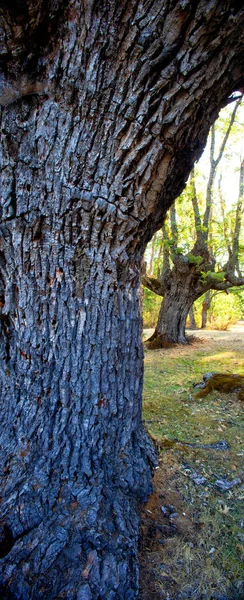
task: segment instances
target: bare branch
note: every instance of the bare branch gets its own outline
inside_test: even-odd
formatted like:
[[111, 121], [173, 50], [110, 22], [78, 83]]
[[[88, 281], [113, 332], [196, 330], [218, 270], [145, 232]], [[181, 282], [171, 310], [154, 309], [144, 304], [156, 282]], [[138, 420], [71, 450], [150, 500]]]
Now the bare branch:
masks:
[[236, 116], [237, 111], [242, 101], [243, 97], [242, 95], [236, 102], [235, 106], [234, 106], [230, 121], [226, 132], [221, 145], [219, 152], [218, 157], [214, 160], [215, 168], [216, 169], [219, 163], [222, 158], [228, 139]]
[[195, 224], [197, 235], [201, 233], [202, 220], [201, 219], [199, 208], [197, 195], [195, 181], [195, 171], [194, 168], [191, 174], [190, 180], [191, 190], [191, 197], [194, 215]]
[[171, 229], [173, 246], [175, 246], [176, 248], [178, 241], [178, 231], [176, 217], [176, 211], [175, 202], [174, 202], [171, 207], [170, 210], [170, 217]]
[[235, 225], [233, 233], [232, 241], [233, 255], [235, 264], [238, 274], [240, 274], [238, 255], [239, 255], [239, 241], [241, 226], [242, 217], [243, 211], [244, 189], [244, 160], [243, 160], [240, 167], [239, 188], [239, 193], [236, 211]]
[[207, 230], [205, 234], [206, 240], [208, 236], [208, 231], [209, 223], [213, 201], [213, 188], [216, 175], [217, 168], [221, 160], [236, 116], [237, 111], [242, 101], [243, 96], [241, 96], [236, 102], [232, 112], [228, 127], [224, 136], [217, 158], [214, 158], [215, 148], [215, 123], [211, 128], [210, 133], [211, 137], [210, 152], [210, 170], [208, 182], [207, 186], [206, 199], [206, 208], [204, 216], [204, 226]]
[[156, 245], [157, 233], [155, 233], [152, 239], [151, 252], [149, 264], [148, 274], [151, 276], [153, 275], [153, 266], [155, 258]]
[[162, 270], [160, 276], [160, 280], [162, 283], [168, 279], [169, 279], [170, 275], [170, 251], [169, 238], [167, 228], [166, 221], [165, 221], [162, 228], [162, 242], [163, 246], [162, 250], [163, 254], [163, 259]]
[[222, 175], [221, 173], [218, 182], [218, 196], [219, 194], [221, 212], [223, 224], [223, 229], [224, 237], [226, 245], [228, 251], [229, 259], [230, 261], [232, 258], [232, 250], [230, 242], [227, 228], [226, 211], [226, 206], [224, 196], [223, 197], [221, 182], [222, 184]]
[[215, 165], [214, 155], [215, 145], [215, 124], [211, 127], [210, 134], [210, 140], [211, 138], [210, 147], [210, 169], [206, 193], [206, 206], [203, 223], [205, 229], [204, 236], [204, 240], [207, 241], [208, 237], [209, 223], [211, 212], [213, 200], [213, 188], [216, 170]]

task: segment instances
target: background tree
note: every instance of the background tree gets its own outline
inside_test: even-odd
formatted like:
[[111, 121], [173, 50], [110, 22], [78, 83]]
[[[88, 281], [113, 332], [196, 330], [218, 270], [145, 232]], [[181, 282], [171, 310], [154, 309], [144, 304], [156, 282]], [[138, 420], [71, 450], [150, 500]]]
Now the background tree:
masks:
[[239, 186], [239, 191], [237, 203], [228, 209], [221, 185], [221, 175], [218, 182], [218, 196], [215, 191], [215, 183], [219, 166], [236, 119], [241, 102], [241, 97], [235, 104], [228, 116], [222, 119], [222, 138], [217, 147], [216, 138], [218, 131], [218, 124], [211, 126], [210, 139], [209, 171], [206, 183], [205, 200], [201, 191], [197, 191], [196, 185], [197, 179], [194, 172], [192, 172], [188, 187], [179, 200], [173, 204], [169, 211], [169, 216], [162, 229], [163, 256], [162, 261], [162, 269], [159, 278], [151, 278], [144, 274], [142, 278], [143, 284], [163, 298], [155, 331], [150, 339], [154, 346], [165, 341], [169, 342], [186, 343], [185, 329], [187, 316], [195, 300], [205, 293], [204, 308], [209, 308], [210, 304], [209, 290], [224, 290], [244, 284], [244, 277], [241, 271], [239, 262], [240, 250], [240, 239], [244, 197], [243, 197], [244, 163], [240, 165]]
[[167, 210], [180, 191], [205, 144], [209, 128], [234, 91], [243, 87], [244, 10], [233, 0], [196, 1], [143, 1], [21, 0], [15, 2], [2, 0], [0, 12], [1, 197], [1, 381], [1, 552], [0, 575], [2, 599], [132, 600], [138, 596], [138, 505], [152, 491], [151, 474], [156, 454], [143, 428], [141, 413], [143, 359], [140, 306], [140, 267], [146, 244], [162, 223]]

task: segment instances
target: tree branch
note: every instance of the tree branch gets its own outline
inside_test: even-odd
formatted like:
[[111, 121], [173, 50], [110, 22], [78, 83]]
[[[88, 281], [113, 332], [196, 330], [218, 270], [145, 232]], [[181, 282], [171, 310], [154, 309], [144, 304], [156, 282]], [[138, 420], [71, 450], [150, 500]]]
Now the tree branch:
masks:
[[210, 170], [208, 182], [207, 186], [206, 199], [206, 208], [204, 216], [204, 226], [207, 231], [205, 234], [207, 240], [209, 221], [211, 213], [213, 199], [213, 187], [216, 175], [217, 168], [221, 160], [229, 137], [234, 121], [235, 121], [236, 113], [241, 103], [243, 96], [241, 96], [236, 102], [232, 112], [230, 120], [219, 151], [217, 158], [214, 158], [215, 146], [215, 123], [211, 128], [210, 133], [211, 137], [210, 152]]
[[240, 167], [239, 188], [239, 193], [236, 210], [235, 221], [235, 225], [232, 238], [233, 257], [235, 266], [239, 275], [240, 275], [239, 262], [239, 243], [241, 224], [243, 211], [244, 189], [244, 160], [243, 160]]
[[218, 156], [214, 161], [215, 166], [215, 170], [216, 170], [219, 163], [222, 158], [231, 130], [235, 120], [236, 114], [237, 111], [242, 101], [243, 97], [244, 96], [240, 96], [237, 100], [232, 112], [230, 121], [226, 132], [221, 145]]
[[224, 196], [223, 196], [221, 183], [222, 181], [222, 175], [221, 173], [218, 182], [218, 196], [219, 194], [221, 212], [223, 224], [223, 229], [224, 237], [229, 257], [229, 261], [233, 260], [232, 259], [232, 250], [231, 246], [227, 229], [226, 210], [226, 206]]
[[161, 280], [151, 277], [150, 277], [145, 274], [141, 276], [141, 281], [142, 285], [151, 291], [160, 296], [163, 296], [165, 292], [165, 287]]
[[202, 222], [200, 214], [197, 195], [195, 181], [195, 169], [193, 169], [191, 173], [190, 179], [191, 191], [192, 189], [191, 197], [194, 215], [195, 225], [197, 235], [197, 239], [199, 235], [201, 237], [202, 229], [201, 231], [202, 223]]
[[178, 231], [176, 217], [176, 211], [175, 202], [174, 202], [171, 207], [170, 210], [170, 220], [172, 239], [173, 247], [176, 247], [178, 243]]

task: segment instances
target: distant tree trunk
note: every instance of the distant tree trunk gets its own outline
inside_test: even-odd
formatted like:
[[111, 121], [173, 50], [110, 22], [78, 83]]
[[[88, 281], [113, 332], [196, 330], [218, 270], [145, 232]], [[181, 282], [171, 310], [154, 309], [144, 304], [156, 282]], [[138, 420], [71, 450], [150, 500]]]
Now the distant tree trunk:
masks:
[[186, 323], [187, 317], [194, 303], [206, 290], [208, 284], [201, 280], [197, 263], [190, 262], [188, 257], [180, 254], [174, 256], [174, 263], [171, 269], [164, 268], [163, 273], [163, 277], [159, 280], [151, 278], [146, 275], [142, 277], [143, 284], [157, 294], [163, 296], [157, 323], [154, 333], [147, 341], [148, 348], [158, 348], [163, 342], [172, 343], [179, 343], [183, 344], [187, 343], [186, 332]]
[[162, 341], [177, 343], [187, 343], [185, 330], [186, 328], [186, 321], [189, 310], [189, 305], [187, 302], [187, 296], [183, 292], [182, 295], [176, 297], [171, 293], [166, 293], [162, 302], [154, 337], [162, 339]]
[[164, 294], [160, 309], [158, 320], [155, 330], [148, 342], [154, 341], [154, 347], [156, 339], [159, 342], [181, 343], [183, 344], [187, 343], [186, 335], [185, 331], [186, 327], [186, 320], [193, 303], [197, 298], [197, 289], [194, 273], [194, 269], [189, 269], [186, 263], [178, 268], [174, 267], [171, 273], [170, 283]]
[[0, 385], [1, 401], [1, 537], [0, 592], [2, 600], [133, 600], [138, 597], [138, 505], [152, 490], [151, 471], [155, 461], [155, 451], [143, 427], [141, 415], [142, 379], [143, 375], [139, 280], [140, 266], [147, 241], [162, 224], [167, 208], [182, 189], [195, 159], [201, 154], [211, 122], [242, 78], [243, 11], [238, 12], [234, 0], [223, 8], [217, 0], [206, 11], [206, 3], [177, 3], [170, 7], [164, 0], [155, 0], [148, 7], [136, 0], [129, 3], [110, 0], [100, 2], [24, 0], [1, 3], [1, 81], [0, 92], [2, 144], [1, 148], [0, 303], [1, 343]]
[[209, 290], [205, 293], [204, 298], [204, 299], [202, 303], [201, 323], [201, 327], [202, 329], [206, 328], [208, 315], [208, 311], [210, 307], [211, 303], [211, 290]]
[[190, 329], [195, 330], [193, 329], [197, 329], [196, 320], [195, 318], [194, 307], [192, 306], [189, 311], [190, 325]]
[[152, 243], [151, 250], [150, 258], [148, 268], [148, 273], [151, 277], [153, 274], [153, 269], [155, 257], [156, 249], [156, 234], [155, 234], [152, 239]]

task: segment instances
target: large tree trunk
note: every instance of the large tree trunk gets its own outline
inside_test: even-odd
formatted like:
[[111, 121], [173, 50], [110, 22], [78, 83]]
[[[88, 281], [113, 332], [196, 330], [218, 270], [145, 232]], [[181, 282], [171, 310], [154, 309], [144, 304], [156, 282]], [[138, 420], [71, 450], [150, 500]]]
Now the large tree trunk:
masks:
[[185, 328], [186, 330], [186, 321], [192, 302], [192, 297], [189, 297], [185, 292], [184, 287], [177, 286], [180, 293], [174, 294], [174, 290], [167, 291], [164, 296], [160, 309], [158, 320], [154, 335], [156, 339], [162, 340], [162, 342], [179, 343], [185, 344], [187, 342]]
[[200, 155], [211, 123], [231, 92], [241, 82], [243, 11], [236, 13], [236, 3], [228, 3], [224, 11], [220, 3], [188, 3], [176, 2], [170, 9], [164, 0], [153, 1], [147, 11], [142, 2], [100, 2], [23, 0], [15, 4], [6, 2], [0, 13], [2, 28], [0, 53], [2, 73], [0, 91], [2, 143], [1, 150], [1, 227], [0, 273], [1, 373], [1, 556], [0, 569], [1, 599], [133, 600], [138, 594], [138, 564], [137, 560], [138, 504], [151, 492], [151, 468], [156, 454], [143, 428], [141, 418], [142, 360], [139, 273], [145, 244], [160, 225], [170, 203], [180, 193], [195, 159]]
[[[5, 293], [2, 321], [1, 411], [2, 419], [1, 454], [2, 507], [2, 581], [10, 579], [9, 588], [19, 598], [54, 598], [62, 592], [70, 598], [104, 598], [135, 597], [138, 583], [137, 565], [135, 551], [138, 532], [137, 501], [145, 500], [151, 489], [150, 463], [155, 459], [151, 446], [146, 440], [141, 421], [142, 354], [141, 343], [141, 323], [138, 304], [138, 270], [133, 263], [118, 276], [114, 262], [108, 255], [108, 245], [99, 225], [92, 230], [100, 238], [96, 256], [84, 254], [79, 242], [81, 234], [80, 211], [75, 210], [72, 214], [42, 218], [39, 231], [27, 217], [12, 220], [1, 228], [5, 281], [12, 281]], [[1, 598], [8, 597], [7, 588], [2, 587]]]

